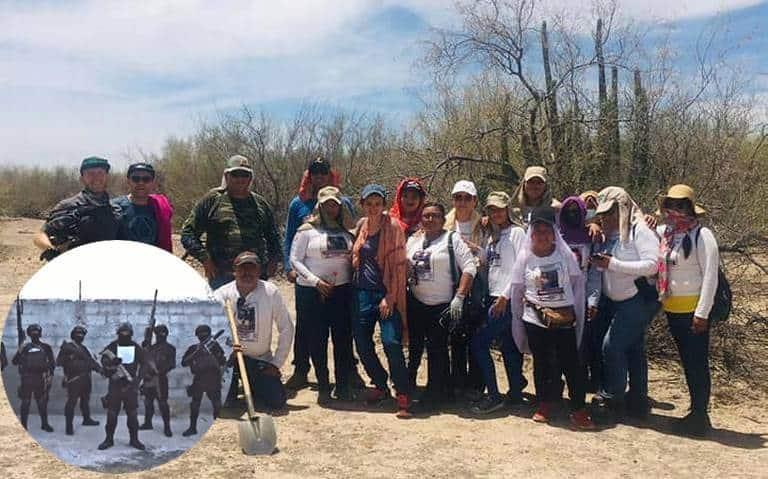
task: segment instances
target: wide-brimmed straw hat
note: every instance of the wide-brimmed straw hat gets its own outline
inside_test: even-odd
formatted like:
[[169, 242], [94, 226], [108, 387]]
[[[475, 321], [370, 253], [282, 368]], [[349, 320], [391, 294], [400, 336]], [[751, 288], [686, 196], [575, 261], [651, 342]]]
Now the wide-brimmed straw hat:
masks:
[[668, 192], [664, 195], [660, 195], [658, 199], [659, 211], [662, 207], [665, 199], [685, 199], [690, 201], [694, 208], [694, 213], [697, 215], [702, 215], [706, 213], [706, 209], [696, 203], [694, 190], [690, 186], [683, 184], [678, 184], [669, 188]]

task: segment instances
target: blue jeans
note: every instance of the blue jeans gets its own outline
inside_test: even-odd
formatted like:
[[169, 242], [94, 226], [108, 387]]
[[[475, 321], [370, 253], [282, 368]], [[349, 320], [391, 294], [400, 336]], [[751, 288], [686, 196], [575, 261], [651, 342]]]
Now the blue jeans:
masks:
[[472, 353], [480, 369], [489, 396], [500, 397], [497, 381], [495, 367], [490, 352], [491, 343], [495, 340], [499, 339], [509, 386], [509, 394], [511, 398], [519, 399], [522, 395], [522, 390], [528, 385], [522, 373], [523, 357], [517, 348], [512, 336], [511, 327], [511, 316], [507, 310], [500, 318], [492, 318], [489, 313], [486, 323], [477, 330], [472, 338], [471, 345]]
[[409, 394], [409, 385], [408, 376], [402, 344], [402, 324], [400, 315], [394, 307], [392, 313], [389, 318], [380, 318], [378, 306], [384, 296], [383, 292], [357, 289], [356, 293], [357, 301], [357, 312], [354, 325], [354, 337], [359, 357], [367, 373], [376, 387], [388, 391], [388, 375], [381, 363], [376, 353], [373, 338], [376, 323], [379, 323], [381, 338], [389, 366], [391, 377], [397, 393]]
[[683, 367], [689, 392], [692, 412], [707, 414], [711, 389], [711, 380], [709, 366], [709, 331], [699, 335], [695, 334], [691, 331], [693, 313], [684, 314], [666, 313], [668, 320], [669, 329], [676, 343]]
[[603, 341], [602, 350], [603, 358], [604, 388], [602, 392], [605, 397], [613, 399], [618, 402], [623, 401], [627, 385], [627, 376], [629, 376], [631, 399], [636, 405], [647, 401], [648, 389], [648, 366], [646, 354], [646, 332], [656, 310], [656, 304], [652, 305], [645, 301], [638, 294], [633, 297], [624, 301], [616, 302], [611, 302], [613, 317]]

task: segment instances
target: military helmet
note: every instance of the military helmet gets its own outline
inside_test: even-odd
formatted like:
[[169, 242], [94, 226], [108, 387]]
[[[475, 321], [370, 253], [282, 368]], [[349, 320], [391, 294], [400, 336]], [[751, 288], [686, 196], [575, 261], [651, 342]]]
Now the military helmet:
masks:
[[35, 323], [32, 323], [34, 324], [30, 324], [26, 329], [26, 332], [28, 335], [31, 334], [31, 331], [36, 330], [41, 334], [42, 334], [42, 328], [39, 324]]
[[71, 331], [70, 336], [73, 340], [76, 332], [81, 332], [84, 336], [87, 335], [87, 330], [84, 326], [80, 325], [76, 325]]
[[202, 334], [209, 335], [211, 334], [211, 329], [208, 325], [202, 324], [198, 326], [197, 326], [195, 330], [195, 336], [199, 336], [198, 337]]
[[169, 330], [167, 326], [162, 324], [154, 326], [154, 332], [157, 333], [164, 333], [164, 335], [168, 335], [169, 334]]
[[133, 333], [133, 328], [131, 324], [131, 323], [126, 321], [126, 322], [121, 323], [117, 329], [117, 334], [119, 334], [124, 331], [128, 331], [132, 337]]

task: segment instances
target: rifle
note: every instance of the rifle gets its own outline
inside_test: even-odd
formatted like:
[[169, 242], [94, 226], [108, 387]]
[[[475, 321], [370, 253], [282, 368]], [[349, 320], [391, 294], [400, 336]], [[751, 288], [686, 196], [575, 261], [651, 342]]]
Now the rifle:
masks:
[[[114, 378], [115, 380], [119, 380], [123, 379], [130, 383], [133, 382], [133, 378], [127, 370], [122, 363], [117, 365], [117, 370], [110, 379]], [[114, 363], [118, 359], [116, 355], [109, 349], [106, 348], [99, 354], [108, 361]]]
[[204, 350], [210, 354], [214, 354], [212, 353], [211, 348], [214, 342], [217, 342], [217, 339], [226, 331], [223, 329], [218, 331], [215, 335], [211, 336], [203, 342], [198, 344], [197, 348], [194, 351], [188, 358], [190, 360], [196, 356]]
[[[144, 374], [143, 381], [139, 391], [143, 394], [146, 389], [155, 389], [159, 386], [157, 366], [151, 354], [147, 353], [145, 362], [147, 369], [147, 374]], [[156, 289], [154, 293], [153, 303], [150, 315], [149, 325], [145, 329], [144, 339], [142, 342], [142, 347], [148, 350], [152, 344], [152, 339], [156, 322], [156, 307], [158, 290]]]
[[20, 347], [23, 344], [26, 338], [23, 326], [22, 325], [23, 303], [19, 296], [17, 296], [16, 301], [17, 330], [18, 332], [18, 343]]
[[154, 332], [154, 328], [156, 324], [156, 320], [155, 316], [156, 312], [156, 307], [158, 290], [156, 288], [154, 295], [153, 303], [150, 315], [149, 325], [145, 328], [144, 339], [142, 343], [142, 347], [147, 348], [152, 345], [152, 337]]

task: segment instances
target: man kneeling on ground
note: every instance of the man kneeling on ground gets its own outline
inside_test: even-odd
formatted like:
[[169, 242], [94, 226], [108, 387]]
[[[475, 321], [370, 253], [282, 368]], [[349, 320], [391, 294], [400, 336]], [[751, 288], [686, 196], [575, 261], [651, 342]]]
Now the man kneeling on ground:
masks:
[[[242, 351], [254, 399], [260, 399], [269, 410], [280, 410], [284, 408], [287, 400], [287, 394], [281, 379], [280, 369], [288, 357], [294, 334], [294, 327], [283, 299], [275, 285], [260, 279], [262, 261], [256, 253], [246, 251], [238, 255], [234, 261], [234, 274], [235, 280], [217, 289], [214, 294], [222, 303], [228, 300], [237, 307], [235, 311], [239, 339], [241, 344], [240, 349], [235, 348], [234, 352]], [[225, 407], [232, 406], [236, 399], [239, 371], [235, 366], [232, 382]], [[273, 324], [277, 326], [279, 336], [276, 352], [271, 351]]]

